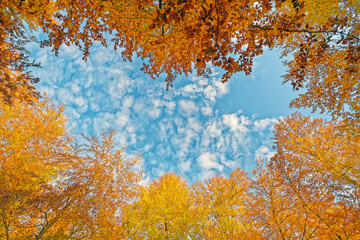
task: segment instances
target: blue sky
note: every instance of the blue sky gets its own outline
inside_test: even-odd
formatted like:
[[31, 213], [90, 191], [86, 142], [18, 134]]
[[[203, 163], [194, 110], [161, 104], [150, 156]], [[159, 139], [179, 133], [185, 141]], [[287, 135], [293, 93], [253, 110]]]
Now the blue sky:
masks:
[[279, 117], [284, 117], [295, 110], [288, 108], [290, 100], [296, 96], [289, 85], [282, 85], [281, 75], [286, 72], [276, 51], [267, 52], [262, 56], [255, 59], [254, 71], [249, 77], [238, 73], [228, 82], [224, 84], [219, 81], [221, 74], [218, 69], [213, 69], [213, 74], [209, 79], [192, 76], [179, 76], [170, 90], [165, 92], [164, 76], [154, 80], [140, 71], [142, 60], [136, 59], [131, 63], [121, 61], [120, 53], [95, 43], [87, 62], [83, 62], [81, 52], [74, 46], [62, 47], [57, 58], [50, 49], [41, 49], [34, 42], [29, 48], [34, 58], [42, 64], [42, 68], [34, 70], [35, 75], [39, 76], [41, 80], [37, 87], [40, 92], [44, 92], [56, 101], [66, 104], [66, 114], [70, 119], [69, 126], [74, 133], [82, 133], [89, 136], [111, 128], [116, 130], [116, 145], [125, 148], [130, 155], [142, 154], [143, 160], [142, 166], [145, 171], [144, 182], [148, 181], [170, 171], [184, 176], [190, 183], [207, 179], [216, 174], [227, 175], [238, 166], [249, 172], [255, 165], [255, 159], [259, 157], [269, 157], [273, 154], [271, 137], [274, 124]]

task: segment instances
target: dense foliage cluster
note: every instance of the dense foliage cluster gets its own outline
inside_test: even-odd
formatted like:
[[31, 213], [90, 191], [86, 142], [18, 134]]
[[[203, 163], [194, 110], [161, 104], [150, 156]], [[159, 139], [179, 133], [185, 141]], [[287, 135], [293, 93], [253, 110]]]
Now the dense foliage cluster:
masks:
[[138, 185], [142, 172], [137, 170], [141, 159], [137, 157], [128, 158], [123, 151], [114, 149], [111, 132], [98, 137], [86, 138], [83, 145], [75, 145], [76, 141], [67, 133], [65, 127], [66, 119], [61, 108], [53, 106], [48, 99], [31, 103], [16, 101], [10, 106], [1, 101], [0, 124], [0, 220], [0, 237], [7, 239], [191, 239], [358, 239], [360, 235], [359, 217], [360, 181], [359, 169], [360, 139], [339, 127], [344, 123], [309, 118], [297, 113], [276, 123], [274, 140], [277, 153], [271, 160], [260, 160], [252, 179], [240, 169], [235, 169], [228, 177], [216, 176], [202, 183], [198, 182], [190, 186], [179, 175], [167, 174], [145, 186]]
[[[0, 239], [11, 239], [360, 239], [360, 140], [359, 136], [360, 112], [360, 6], [359, 0], [205, 0], [134, 1], [114, 0], [1, 0], [0, 5]], [[190, 186], [179, 176], [169, 173], [145, 186], [140, 186], [141, 173], [139, 157], [127, 157], [123, 150], [116, 149], [113, 143], [113, 132], [96, 137], [84, 138], [81, 145], [76, 144], [78, 138], [69, 134], [64, 126], [67, 120], [62, 107], [54, 106], [49, 99], [40, 99], [34, 84], [38, 81], [28, 69], [39, 64], [30, 61], [24, 45], [29, 40], [24, 25], [31, 30], [42, 29], [49, 37], [40, 44], [53, 48], [56, 54], [62, 44], [76, 44], [82, 51], [86, 60], [93, 41], [100, 41], [106, 46], [109, 40], [113, 41], [116, 49], [120, 48], [125, 61], [136, 55], [148, 61], [142, 69], [154, 78], [164, 72], [169, 87], [178, 74], [187, 74], [195, 70], [199, 76], [209, 75], [211, 65], [225, 70], [221, 80], [226, 81], [236, 72], [250, 74], [254, 57], [260, 55], [268, 48], [276, 48], [285, 56], [290, 56], [284, 81], [292, 84], [295, 90], [304, 88], [304, 92], [290, 104], [295, 107], [308, 107], [328, 112], [334, 120], [312, 119], [297, 113], [277, 122], [274, 132], [275, 156], [270, 159], [261, 159], [250, 177], [240, 169], [235, 169], [228, 177], [216, 176], [203, 183], [199, 182]], [[110, 38], [103, 37], [110, 32]]]
[[[82, 50], [85, 60], [94, 41], [100, 41], [106, 46], [109, 40], [115, 43], [115, 49], [120, 48], [124, 59], [129, 61], [135, 55], [148, 60], [142, 69], [154, 78], [164, 72], [169, 87], [178, 74], [186, 74], [196, 70], [197, 74], [204, 76], [209, 74], [211, 65], [226, 70], [221, 80], [226, 81], [236, 72], [250, 74], [254, 57], [260, 55], [268, 48], [277, 48], [285, 56], [290, 55], [294, 58], [287, 62], [288, 69], [284, 77], [284, 82], [290, 82], [295, 90], [305, 87], [306, 91], [290, 104], [296, 107], [308, 107], [328, 112], [334, 117], [342, 117], [348, 122], [358, 124], [360, 111], [359, 101], [360, 17], [360, 6], [358, 0], [328, 0], [320, 2], [315, 0], [234, 0], [182, 0], [156, 1], [140, 0], [134, 1], [112, 0], [69, 0], [65, 1], [35, 0], [6, 0], [0, 2], [0, 50], [10, 56], [1, 65], [5, 88], [14, 89], [15, 82], [19, 91], [7, 90], [25, 96], [32, 95], [31, 81], [18, 78], [20, 72], [12, 67], [20, 52], [7, 40], [12, 36], [18, 36], [25, 21], [30, 30], [40, 28], [47, 34], [48, 38], [42, 42], [42, 46], [51, 46], [56, 54], [62, 44], [75, 44]], [[105, 33], [110, 33], [112, 37], [105, 39]]]

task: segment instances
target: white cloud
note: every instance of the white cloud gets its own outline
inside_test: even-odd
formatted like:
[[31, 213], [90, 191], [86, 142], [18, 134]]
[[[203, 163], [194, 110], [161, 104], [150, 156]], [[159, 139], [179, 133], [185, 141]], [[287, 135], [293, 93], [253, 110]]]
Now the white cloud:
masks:
[[122, 105], [124, 109], [128, 109], [132, 107], [134, 102], [134, 96], [130, 96], [128, 95], [124, 97], [122, 101], [123, 103]]
[[129, 123], [130, 119], [128, 114], [126, 113], [124, 114], [120, 112], [119, 111], [116, 115], [116, 125], [120, 127], [121, 128], [125, 127], [126, 124]]
[[[121, 99], [125, 94], [130, 92], [129, 89], [131, 89], [131, 85], [132, 81], [126, 76], [123, 76], [124, 73], [121, 71], [117, 70], [113, 70], [109, 73], [111, 73], [111, 78], [116, 78], [116, 80], [112, 80], [114, 81], [110, 82], [111, 84], [108, 89], [108, 94], [110, 94], [110, 96], [116, 99]], [[104, 80], [107, 78], [103, 78]], [[100, 82], [99, 82], [100, 84], [102, 83]]]
[[197, 84], [189, 84], [185, 85], [182, 89], [182, 91], [186, 92], [184, 93], [189, 93], [191, 94], [199, 92], [202, 90]]
[[150, 118], [155, 119], [159, 118], [162, 113], [162, 109], [160, 108], [159, 108], [153, 107], [155, 108], [151, 108], [147, 110], [147, 112], [150, 117]]
[[188, 172], [190, 169], [191, 165], [191, 161], [189, 160], [187, 161], [183, 161], [178, 164], [181, 171], [184, 172]]
[[275, 118], [266, 118], [264, 119], [255, 120], [254, 122], [254, 125], [253, 130], [256, 131], [260, 132], [263, 131], [270, 126], [271, 126], [277, 122], [277, 119]]
[[203, 129], [201, 124], [197, 118], [192, 117], [188, 119], [187, 129], [188, 128], [189, 129], [191, 129], [196, 132], [200, 132]]
[[202, 87], [207, 85], [208, 84], [208, 80], [204, 78], [199, 78], [201, 79], [196, 78], [195, 81], [196, 81], [198, 85]]
[[260, 146], [255, 152], [255, 158], [256, 160], [260, 158], [265, 158], [269, 159], [275, 155], [275, 152], [270, 150], [267, 146]]
[[206, 98], [212, 102], [215, 102], [216, 100], [217, 99], [228, 93], [229, 91], [228, 83], [222, 83], [219, 79], [215, 79], [211, 81], [211, 84], [206, 87], [203, 92], [204, 92], [205, 99]]
[[144, 112], [145, 108], [145, 102], [143, 98], [139, 97], [138, 99], [137, 97], [133, 106], [133, 108], [135, 112], [135, 113], [140, 114]]
[[90, 108], [92, 112], [97, 112], [101, 109], [100, 108], [99, 104], [98, 104], [94, 102], [90, 102]]
[[[81, 52], [72, 47], [61, 50], [58, 58], [53, 57], [50, 50], [43, 49], [37, 50], [36, 54], [43, 62], [43, 68], [34, 72], [42, 79], [38, 87], [47, 92], [49, 96], [58, 99], [66, 104], [66, 112], [71, 119], [70, 126], [77, 130], [88, 135], [112, 128], [117, 129], [116, 140], [117, 145], [121, 147], [126, 146], [126, 151], [135, 155], [141, 153], [144, 158], [143, 166], [146, 173], [145, 183], [159, 176], [165, 171], [173, 171], [183, 174], [185, 178], [191, 181], [206, 179], [217, 173], [227, 174], [236, 167], [245, 167], [247, 171], [253, 165], [255, 156], [269, 155], [271, 146], [269, 139], [271, 127], [275, 119], [256, 119], [247, 117], [239, 111], [234, 113], [217, 107], [217, 100], [229, 92], [229, 83], [222, 84], [219, 79], [208, 79], [190, 75], [189, 78], [181, 77], [176, 81], [188, 83], [178, 88], [174, 87], [165, 92], [163, 79], [153, 80], [137, 70], [141, 67], [141, 62], [135, 58], [132, 64], [122, 62], [119, 53], [115, 52], [110, 48], [102, 48], [95, 44], [87, 63], [82, 60]], [[218, 75], [215, 71], [213, 76]]]
[[198, 174], [197, 179], [201, 181], [204, 181], [209, 179], [215, 175], [216, 175], [216, 171], [212, 170], [207, 170], [205, 171], [204, 171]]
[[79, 94], [80, 93], [82, 88], [77, 84], [76, 83], [72, 83], [70, 87], [72, 92], [75, 94]]
[[214, 169], [221, 171], [223, 170], [223, 166], [217, 162], [217, 157], [215, 154], [208, 152], [204, 152], [206, 153], [202, 153], [197, 159], [197, 161], [200, 167], [205, 170]]
[[190, 100], [180, 100], [178, 103], [180, 109], [180, 113], [187, 117], [194, 115], [198, 110], [198, 108], [194, 101]]
[[213, 114], [213, 109], [211, 107], [207, 106], [206, 107], [202, 107], [201, 110], [203, 114], [203, 115], [210, 116]]
[[220, 127], [218, 121], [217, 123], [216, 121], [211, 123], [207, 126], [206, 130], [207, 130], [206, 132], [212, 137], [217, 137], [221, 136], [222, 132], [222, 128]]
[[248, 131], [247, 124], [248, 126], [251, 122], [248, 118], [242, 115], [240, 117], [236, 116], [239, 114], [228, 114], [223, 116], [223, 123], [229, 127], [230, 127], [231, 131], [239, 131], [244, 133]]
[[72, 118], [71, 119], [77, 120], [82, 116], [73, 108], [67, 107], [67, 113], [68, 117]]
[[217, 80], [213, 82], [215, 83], [214, 84], [217, 90], [218, 96], [218, 97], [222, 96], [227, 93], [229, 92], [229, 88], [228, 83], [222, 83], [221, 81]]
[[176, 103], [172, 101], [168, 102], [167, 102], [165, 106], [167, 107], [167, 114], [171, 115], [172, 114], [173, 114], [176, 107]]
[[204, 96], [211, 101], [214, 102], [217, 96], [217, 93], [215, 88], [211, 85], [207, 86], [204, 90]]

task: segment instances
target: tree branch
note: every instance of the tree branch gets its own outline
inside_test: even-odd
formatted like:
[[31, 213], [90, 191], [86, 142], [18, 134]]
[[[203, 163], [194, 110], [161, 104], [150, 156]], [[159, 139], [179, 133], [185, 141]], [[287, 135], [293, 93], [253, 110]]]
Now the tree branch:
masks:
[[[293, 29], [277, 28], [277, 30], [293, 33], [307, 33], [311, 34], [328, 33], [337, 33], [343, 35], [347, 35], [345, 36], [351, 37], [359, 41], [360, 41], [360, 38], [355, 36], [351, 34], [340, 32], [336, 30], [317, 30], [313, 31], [304, 29]], [[260, 25], [250, 24], [251, 27], [258, 28], [264, 30], [275, 30], [275, 28], [259, 26]]]
[[67, 198], [65, 206], [60, 210], [60, 213], [56, 215], [56, 216], [46, 223], [44, 227], [43, 227], [39, 233], [39, 234], [36, 235], [36, 239], [41, 239], [43, 236], [47, 231], [50, 228], [55, 224], [62, 215], [62, 214], [71, 204], [74, 200], [70, 200], [70, 197]]

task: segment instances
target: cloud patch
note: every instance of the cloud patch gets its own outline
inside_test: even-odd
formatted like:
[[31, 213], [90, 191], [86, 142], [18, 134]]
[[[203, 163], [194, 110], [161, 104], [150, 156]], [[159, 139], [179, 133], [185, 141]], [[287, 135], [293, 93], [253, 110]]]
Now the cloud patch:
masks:
[[43, 69], [34, 69], [34, 74], [40, 77], [41, 81], [37, 86], [40, 91], [44, 91], [52, 98], [66, 104], [66, 112], [70, 118], [69, 126], [73, 129], [74, 133], [83, 133], [87, 135], [98, 134], [103, 130], [114, 129], [118, 132], [115, 137], [118, 146], [125, 147], [128, 153], [136, 155], [140, 153], [144, 159], [143, 168], [147, 175], [142, 184], [146, 184], [153, 178], [160, 177], [163, 172], [172, 171], [182, 175], [190, 182], [202, 180], [217, 174], [229, 174], [234, 168], [240, 167], [249, 172], [255, 165], [255, 159], [260, 156], [270, 156], [272, 143], [269, 139], [272, 134], [272, 127], [276, 120], [272, 118], [258, 119], [252, 116], [246, 116], [239, 110], [233, 113], [229, 109], [217, 107], [217, 101], [229, 92], [229, 83], [221, 83], [214, 71], [213, 78], [207, 79], [191, 75], [187, 78], [179, 77], [169, 91], [165, 90], [165, 83], [162, 78], [154, 81], [140, 71], [142, 62], [135, 58], [132, 64], [122, 62], [120, 53], [114, 51], [111, 47], [105, 48], [95, 43], [88, 61], [84, 62], [80, 51], [75, 46], [60, 48], [59, 57], [54, 57], [50, 49], [41, 49], [33, 43], [29, 48], [36, 59], [42, 63]]
[[218, 171], [222, 172], [223, 168], [223, 166], [222, 165], [218, 163], [217, 157], [215, 154], [208, 152], [204, 152], [206, 153], [202, 153], [197, 159], [197, 161], [200, 167], [205, 170], [214, 169], [218, 170]]

